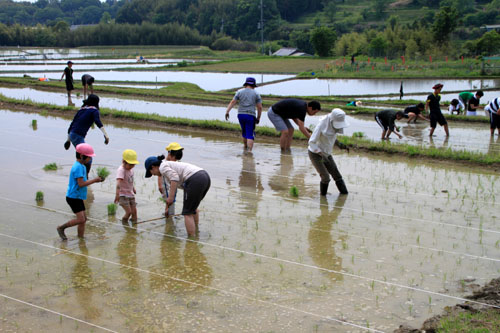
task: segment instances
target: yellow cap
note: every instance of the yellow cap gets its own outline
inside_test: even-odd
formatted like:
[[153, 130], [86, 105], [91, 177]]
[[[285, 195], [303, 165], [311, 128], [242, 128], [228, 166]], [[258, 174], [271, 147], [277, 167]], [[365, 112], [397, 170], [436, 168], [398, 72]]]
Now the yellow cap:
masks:
[[169, 144], [166, 148], [167, 151], [173, 151], [171, 150], [177, 151], [175, 150], [180, 150], [184, 149], [184, 148], [180, 146], [180, 144], [176, 142], [173, 142]]
[[134, 150], [128, 149], [126, 149], [123, 153], [123, 160], [124, 160], [129, 164], [139, 164], [138, 160], [137, 159], [137, 154]]

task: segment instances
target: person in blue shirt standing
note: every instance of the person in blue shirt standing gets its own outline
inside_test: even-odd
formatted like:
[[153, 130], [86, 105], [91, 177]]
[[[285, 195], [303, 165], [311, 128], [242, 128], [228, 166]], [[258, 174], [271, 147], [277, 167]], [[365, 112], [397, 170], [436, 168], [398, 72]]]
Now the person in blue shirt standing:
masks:
[[71, 220], [64, 224], [57, 227], [57, 232], [63, 241], [67, 240], [64, 230], [69, 227], [78, 226], [78, 238], [84, 238], [86, 218], [84, 200], [87, 200], [87, 186], [104, 180], [100, 177], [97, 177], [91, 180], [87, 180], [87, 175], [85, 165], [86, 162], [95, 156], [93, 148], [89, 144], [83, 143], [76, 146], [76, 160], [72, 167], [70, 172], [69, 183], [66, 196], [66, 201], [76, 215], [76, 218]]
[[[85, 136], [94, 122], [104, 135], [105, 140], [104, 143], [109, 144], [109, 138], [100, 119], [99, 106], [99, 97], [91, 93], [86, 100], [84, 100], [81, 108], [74, 117], [68, 129], [68, 136], [67, 140], [64, 144], [65, 149], [68, 150], [71, 143], [76, 147], [79, 143], [85, 143]], [[92, 162], [91, 157], [85, 164], [88, 174], [90, 170]]]

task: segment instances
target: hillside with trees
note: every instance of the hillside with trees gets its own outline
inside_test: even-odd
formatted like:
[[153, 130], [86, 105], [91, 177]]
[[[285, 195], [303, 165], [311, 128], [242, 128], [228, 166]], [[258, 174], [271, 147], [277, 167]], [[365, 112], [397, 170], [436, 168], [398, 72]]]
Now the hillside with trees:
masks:
[[218, 50], [230, 49], [248, 51], [260, 50], [259, 43], [262, 31], [265, 39], [264, 49], [266, 53], [284, 46], [298, 48], [306, 52], [322, 56], [361, 55], [392, 58], [404, 55], [410, 58], [424, 57], [428, 54], [487, 55], [498, 53], [500, 46], [499, 33], [494, 30], [487, 32], [484, 26], [490, 24], [500, 24], [500, 0], [370, 0], [262, 0], [262, 25], [260, 0], [105, 0], [39, 0], [33, 3], [8, 0], [0, 0], [0, 45], [51, 46], [116, 45], [142, 45], [189, 44], [206, 45]]

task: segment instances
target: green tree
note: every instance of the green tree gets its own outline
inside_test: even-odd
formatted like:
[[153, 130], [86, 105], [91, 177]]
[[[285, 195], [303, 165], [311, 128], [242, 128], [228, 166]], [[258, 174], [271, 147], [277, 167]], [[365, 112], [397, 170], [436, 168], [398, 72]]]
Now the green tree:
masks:
[[317, 27], [311, 32], [311, 36], [310, 40], [313, 47], [315, 51], [315, 53], [322, 57], [330, 56], [332, 54], [332, 50], [336, 39], [336, 35], [335, 31], [327, 27]]
[[485, 33], [482, 37], [477, 40], [476, 49], [476, 54], [488, 55], [492, 55], [496, 53], [500, 50], [500, 33], [494, 31], [490, 31]]
[[435, 39], [439, 42], [447, 42], [449, 39], [451, 34], [457, 26], [458, 11], [455, 7], [443, 6], [438, 13], [435, 18], [434, 24], [432, 28]]
[[370, 55], [376, 57], [380, 57], [386, 55], [387, 43], [387, 42], [383, 36], [381, 35], [380, 35], [371, 40], [371, 41], [369, 45], [369, 51]]
[[102, 15], [100, 21], [98, 21], [102, 24], [107, 24], [111, 23], [112, 19], [112, 18], [109, 12], [105, 11]]
[[377, 19], [383, 18], [384, 14], [384, 11], [386, 7], [386, 0], [374, 0], [376, 1], [372, 1], [372, 7], [376, 17]]

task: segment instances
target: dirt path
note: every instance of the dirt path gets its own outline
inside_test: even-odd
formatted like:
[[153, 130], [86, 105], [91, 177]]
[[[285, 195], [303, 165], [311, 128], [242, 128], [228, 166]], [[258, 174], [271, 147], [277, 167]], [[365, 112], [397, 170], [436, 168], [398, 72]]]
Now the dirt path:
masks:
[[[482, 313], [486, 315], [491, 315], [496, 317], [500, 316], [500, 309], [480, 305], [476, 303], [465, 302], [454, 306], [445, 308], [443, 314], [434, 316], [426, 320], [420, 329], [415, 329], [402, 324], [394, 333], [418, 333], [424, 331], [427, 333], [438, 331], [441, 319], [448, 317], [455, 317], [461, 314], [475, 314]], [[489, 304], [496, 306], [500, 306], [500, 278], [497, 278], [490, 281], [489, 283], [482, 287], [470, 281], [465, 287], [472, 290], [473, 294], [464, 298], [466, 298], [478, 302]], [[491, 325], [488, 321], [481, 322], [473, 319], [476, 328], [483, 328], [493, 332]]]

